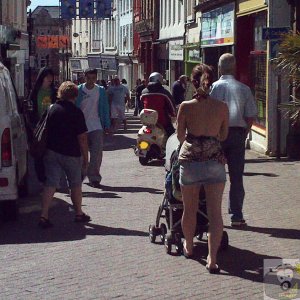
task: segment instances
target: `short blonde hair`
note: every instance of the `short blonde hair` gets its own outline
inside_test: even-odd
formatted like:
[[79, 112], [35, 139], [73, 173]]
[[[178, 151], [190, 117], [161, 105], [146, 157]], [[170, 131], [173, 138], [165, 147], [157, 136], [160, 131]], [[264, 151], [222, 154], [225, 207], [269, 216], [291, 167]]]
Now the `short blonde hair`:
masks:
[[77, 85], [70, 81], [66, 81], [61, 84], [58, 90], [58, 98], [61, 100], [68, 100], [77, 98], [78, 94], [78, 89]]

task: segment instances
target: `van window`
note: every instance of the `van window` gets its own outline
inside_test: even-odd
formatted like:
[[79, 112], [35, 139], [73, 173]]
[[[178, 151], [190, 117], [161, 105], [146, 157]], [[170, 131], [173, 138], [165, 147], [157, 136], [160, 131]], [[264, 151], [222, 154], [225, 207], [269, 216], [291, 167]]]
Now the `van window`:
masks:
[[5, 88], [6, 84], [3, 77], [1, 75], [0, 80], [0, 94], [5, 96], [3, 98], [1, 97], [0, 99], [3, 99], [3, 101], [1, 101], [0, 106], [1, 110], [4, 109], [4, 110], [7, 115], [11, 111], [11, 107], [10, 98], [7, 88]]
[[12, 110], [16, 113], [18, 112], [18, 107], [16, 94], [14, 88], [12, 84], [12, 82], [8, 74], [4, 74], [8, 76], [6, 76], [4, 77], [5, 83], [4, 89], [8, 91], [7, 92], [9, 96], [9, 98]]

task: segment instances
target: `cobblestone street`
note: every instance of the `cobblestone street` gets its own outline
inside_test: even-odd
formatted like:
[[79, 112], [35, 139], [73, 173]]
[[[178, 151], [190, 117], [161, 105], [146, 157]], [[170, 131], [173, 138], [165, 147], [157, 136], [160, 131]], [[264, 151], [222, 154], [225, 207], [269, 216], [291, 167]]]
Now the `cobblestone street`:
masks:
[[146, 167], [140, 165], [132, 150], [139, 125], [137, 118], [129, 118], [128, 130], [107, 138], [102, 169], [102, 186], [99, 190], [83, 184], [84, 200], [84, 209], [92, 218], [92, 222], [85, 225], [75, 224], [73, 220], [74, 214], [69, 196], [65, 194], [56, 194], [50, 216], [55, 226], [52, 230], [42, 230], [36, 227], [39, 214], [39, 198], [20, 199], [21, 211], [18, 223], [4, 223], [0, 225], [0, 253], [1, 261], [0, 284], [0, 299], [141, 299], [263, 299], [263, 258], [300, 258], [300, 232], [299, 201], [300, 162], [284, 160], [278, 161], [253, 152], [248, 152], [244, 178], [246, 194], [244, 207], [245, 217], [249, 226], [241, 230], [229, 228], [230, 219], [226, 209], [229, 184], [226, 185], [223, 204], [224, 223], [229, 236], [229, 249], [219, 254], [220, 275], [210, 275], [205, 268], [207, 251], [207, 243], [197, 242], [196, 259], [188, 260], [181, 256], [167, 255], [162, 244], [150, 244], [148, 236], [148, 225], [154, 223], [158, 207], [162, 201], [164, 185], [164, 167], [156, 162]]

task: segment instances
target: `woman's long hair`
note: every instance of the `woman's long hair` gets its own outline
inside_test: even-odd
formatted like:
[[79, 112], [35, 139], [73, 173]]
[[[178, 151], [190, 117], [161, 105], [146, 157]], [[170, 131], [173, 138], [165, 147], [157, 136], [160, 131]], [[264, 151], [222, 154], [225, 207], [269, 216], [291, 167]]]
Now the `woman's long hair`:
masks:
[[213, 82], [213, 71], [211, 67], [205, 64], [198, 64], [193, 68], [191, 76], [192, 83], [193, 83], [196, 89], [196, 93], [194, 97], [196, 97], [196, 99], [200, 100], [200, 98], [206, 98], [208, 97], [210, 88]]
[[38, 75], [35, 83], [31, 92], [29, 96], [29, 100], [32, 102], [33, 112], [33, 116], [32, 120], [35, 124], [38, 120], [38, 105], [37, 101], [38, 93], [42, 86], [45, 77], [49, 76], [47, 75], [51, 75], [53, 76], [53, 80], [50, 87], [51, 91], [51, 101], [53, 104], [56, 100], [56, 91], [54, 83], [54, 73], [52, 69], [48, 67], [43, 67], [45, 68], [41, 68]]

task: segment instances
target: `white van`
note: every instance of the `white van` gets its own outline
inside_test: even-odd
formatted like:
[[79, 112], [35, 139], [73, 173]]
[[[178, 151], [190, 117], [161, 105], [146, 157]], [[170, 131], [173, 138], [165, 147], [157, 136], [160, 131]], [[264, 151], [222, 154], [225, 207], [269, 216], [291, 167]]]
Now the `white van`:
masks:
[[17, 205], [16, 201], [18, 197], [18, 191], [24, 182], [27, 169], [27, 158], [28, 146], [24, 118], [21, 112], [21, 105], [15, 91], [8, 69], [0, 62], [0, 220], [2, 213], [2, 218], [6, 220], [15, 219], [17, 215]]

